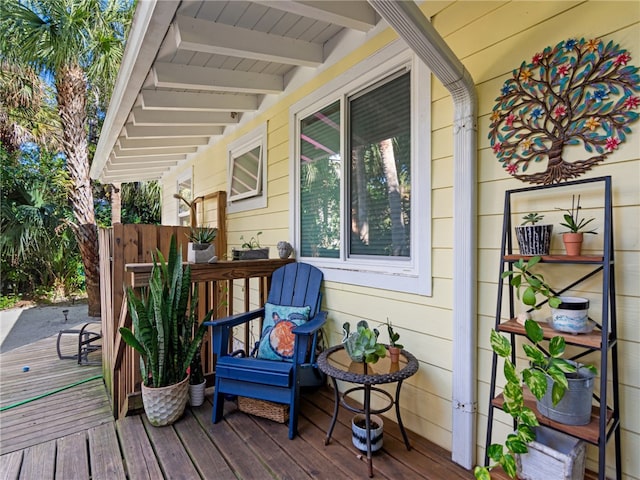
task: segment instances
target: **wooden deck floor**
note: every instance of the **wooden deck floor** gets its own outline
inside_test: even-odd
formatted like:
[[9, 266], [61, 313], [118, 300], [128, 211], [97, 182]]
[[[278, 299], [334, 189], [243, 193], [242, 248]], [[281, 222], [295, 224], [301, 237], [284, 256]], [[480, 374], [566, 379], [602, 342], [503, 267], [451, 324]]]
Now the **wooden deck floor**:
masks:
[[[95, 378], [102, 374], [101, 366], [79, 366], [75, 360], [59, 360], [56, 350], [56, 335], [13, 350], [0, 354], [0, 408], [23, 402], [30, 399], [34, 400], [0, 412], [0, 454], [4, 454], [95, 427], [107, 423], [113, 422], [110, 405], [105, 390], [102, 378]], [[77, 336], [73, 337], [64, 335], [61, 344], [63, 354], [72, 353], [77, 347]], [[25, 366], [29, 366], [29, 372], [22, 371]], [[93, 354], [99, 359], [99, 352]], [[50, 393], [63, 388], [57, 393]]]
[[[367, 478], [366, 460], [351, 444], [348, 412], [341, 413], [331, 444], [324, 446], [325, 429], [330, 419], [331, 391], [318, 392], [304, 400], [299, 437], [289, 441], [286, 425], [247, 415], [230, 406], [223, 421], [215, 425], [210, 421], [211, 406], [210, 399], [201, 407], [187, 409], [183, 418], [170, 427], [157, 428], [149, 425], [144, 415], [132, 416], [7, 454], [0, 457], [0, 478], [5, 479], [154, 479], [320, 479]], [[471, 480], [473, 475], [448, 460], [449, 453], [419, 437], [410, 434], [412, 451], [405, 450], [396, 425], [386, 420], [384, 449], [373, 456], [374, 476], [380, 479], [401, 478], [441, 480]]]
[[[91, 381], [0, 413], [0, 434], [1, 439], [0, 479], [160, 479], [320, 479], [367, 478], [366, 459], [351, 445], [350, 414], [342, 409], [331, 443], [325, 447], [324, 438], [333, 407], [332, 390], [323, 390], [304, 397], [298, 437], [289, 441], [287, 426], [236, 411], [234, 404], [227, 402], [224, 420], [215, 426], [211, 422], [211, 394], [202, 407], [188, 408], [182, 419], [170, 427], [156, 428], [149, 425], [144, 415], [127, 417], [114, 422], [109, 412], [108, 400], [100, 379]], [[100, 367], [79, 367], [72, 361], [60, 361], [55, 354], [55, 339], [47, 344], [48, 339], [16, 351], [0, 355], [2, 406], [90, 377], [98, 372]], [[443, 480], [472, 480], [474, 475], [449, 461], [450, 453], [409, 432], [412, 448], [407, 452], [395, 422], [385, 421], [384, 449], [373, 456], [374, 478], [401, 478]], [[23, 388], [15, 386], [25, 364], [30, 365], [29, 380]]]

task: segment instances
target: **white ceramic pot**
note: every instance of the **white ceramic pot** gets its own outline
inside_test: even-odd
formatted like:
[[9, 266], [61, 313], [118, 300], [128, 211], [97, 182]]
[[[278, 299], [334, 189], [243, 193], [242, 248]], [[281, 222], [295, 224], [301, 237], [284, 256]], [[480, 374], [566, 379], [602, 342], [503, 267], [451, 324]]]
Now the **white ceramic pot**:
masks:
[[204, 403], [206, 384], [206, 380], [199, 384], [189, 384], [189, 402], [191, 406], [200, 406]]
[[552, 315], [550, 321], [550, 325], [554, 330], [576, 334], [590, 332], [590, 327], [588, 315], [589, 300], [581, 297], [570, 297], [560, 296], [561, 303], [558, 308], [551, 308]]
[[163, 426], [170, 425], [181, 417], [184, 411], [188, 397], [189, 388], [189, 376], [179, 383], [163, 387], [153, 388], [142, 385], [142, 396], [145, 413], [151, 424], [155, 426]]
[[[362, 451], [367, 451], [365, 416], [364, 414], [356, 414], [352, 419], [352, 442], [355, 447]], [[371, 429], [370, 428], [371, 447], [371, 451], [374, 452], [382, 448], [383, 444], [383, 421], [378, 415], [370, 415]]]

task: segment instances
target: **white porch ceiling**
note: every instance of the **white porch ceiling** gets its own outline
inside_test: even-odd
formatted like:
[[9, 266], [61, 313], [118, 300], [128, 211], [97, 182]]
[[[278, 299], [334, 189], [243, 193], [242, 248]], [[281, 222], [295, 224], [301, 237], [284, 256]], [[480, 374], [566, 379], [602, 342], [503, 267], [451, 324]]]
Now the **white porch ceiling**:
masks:
[[351, 30], [366, 34], [381, 19], [366, 1], [274, 1], [205, 0], [201, 1], [139, 0], [121, 69], [91, 169], [91, 176], [107, 183], [159, 179], [170, 170], [213, 143], [225, 133], [259, 110], [269, 96], [282, 94], [293, 74], [300, 69], [317, 69], [326, 61], [331, 40]]

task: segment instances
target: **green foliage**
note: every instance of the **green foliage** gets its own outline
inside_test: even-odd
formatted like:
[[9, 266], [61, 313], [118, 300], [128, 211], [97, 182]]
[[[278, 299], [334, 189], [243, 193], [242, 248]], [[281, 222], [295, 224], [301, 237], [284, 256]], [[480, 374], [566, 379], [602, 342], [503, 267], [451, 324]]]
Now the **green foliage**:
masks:
[[[539, 425], [535, 413], [524, 404], [524, 385], [528, 388], [539, 401], [544, 396], [548, 387], [547, 378], [553, 379], [552, 398], [554, 406], [562, 399], [568, 387], [566, 375], [577, 371], [577, 366], [562, 358], [565, 351], [565, 339], [561, 336], [555, 336], [549, 340], [548, 353], [541, 349], [539, 343], [544, 340], [543, 330], [538, 323], [532, 320], [525, 320], [525, 333], [531, 344], [523, 344], [522, 348], [529, 362], [527, 367], [522, 370], [519, 375], [511, 360], [512, 346], [509, 340], [495, 330], [491, 330], [490, 341], [493, 352], [505, 360], [503, 371], [506, 382], [503, 391], [503, 410], [514, 418], [516, 425], [515, 432], [507, 436], [504, 446], [499, 444], [493, 444], [488, 447], [487, 455], [494, 463], [488, 467], [477, 466], [474, 471], [476, 479], [491, 479], [490, 470], [499, 465], [513, 479], [516, 475], [515, 455], [528, 452], [527, 444], [535, 439], [534, 427]], [[595, 366], [582, 366], [596, 373]]]
[[376, 343], [380, 332], [376, 329], [370, 329], [366, 320], [359, 321], [355, 332], [350, 333], [350, 326], [348, 322], [343, 323], [343, 329], [344, 335], [343, 342], [346, 350], [352, 360], [359, 362], [375, 363], [381, 358], [386, 357], [386, 349], [383, 344]]
[[218, 229], [214, 227], [191, 227], [190, 232], [186, 235], [192, 243], [206, 244], [210, 243], [217, 237]]
[[[253, 249], [257, 249], [261, 248], [261, 246], [259, 242], [259, 236], [263, 234], [260, 230], [256, 235], [251, 237], [250, 240], [246, 241], [247, 242], [242, 243], [241, 248], [246, 249], [252, 250]], [[240, 235], [240, 240], [244, 240], [244, 236]]]
[[[148, 287], [144, 289], [140, 298], [131, 288], [127, 289], [127, 302], [132, 321], [133, 330], [122, 326], [120, 332], [124, 341], [141, 355], [140, 365], [142, 377], [146, 385], [154, 387], [161, 387], [177, 383], [183, 380], [189, 367], [199, 350], [202, 339], [206, 331], [206, 327], [197, 321], [197, 289], [191, 285], [191, 272], [189, 266], [183, 267], [181, 260], [182, 254], [177, 250], [175, 234], [171, 239], [169, 255], [166, 261], [161, 252], [157, 251], [153, 259], [153, 265]], [[208, 311], [203, 323], [211, 318], [213, 311]]]
[[529, 224], [534, 225], [539, 222], [543, 220], [544, 216], [537, 213], [530, 213], [522, 217], [524, 221], [521, 225], [525, 225]]
[[592, 222], [594, 218], [587, 219], [583, 218], [579, 219], [579, 212], [582, 207], [580, 205], [580, 195], [578, 195], [577, 204], [576, 202], [575, 195], [572, 195], [572, 208], [564, 211], [567, 213], [563, 215], [564, 221], [559, 224], [565, 227], [572, 233], [578, 233], [580, 232], [590, 234], [597, 234], [596, 229], [588, 231], [584, 230], [588, 224]]
[[0, 238], [0, 253], [3, 283], [3, 293], [18, 292], [30, 296], [44, 292], [51, 297], [68, 296], [83, 288], [84, 276], [76, 241], [69, 227], [72, 217], [66, 196], [67, 177], [64, 171], [64, 161], [62, 157], [32, 145], [10, 154], [4, 150], [0, 156], [0, 224], [3, 232]]
[[510, 277], [510, 284], [516, 288], [516, 296], [526, 305], [538, 310], [540, 307], [537, 303], [537, 295], [539, 294], [547, 298], [550, 306], [556, 308], [560, 305], [561, 301], [553, 292], [551, 288], [545, 281], [542, 275], [531, 271], [532, 268], [541, 261], [541, 256], [534, 256], [527, 261], [520, 259], [513, 264], [513, 269], [506, 271], [501, 274], [501, 278]]
[[16, 305], [21, 299], [21, 295], [15, 295], [11, 294], [13, 295], [0, 295], [0, 310], [9, 309]]

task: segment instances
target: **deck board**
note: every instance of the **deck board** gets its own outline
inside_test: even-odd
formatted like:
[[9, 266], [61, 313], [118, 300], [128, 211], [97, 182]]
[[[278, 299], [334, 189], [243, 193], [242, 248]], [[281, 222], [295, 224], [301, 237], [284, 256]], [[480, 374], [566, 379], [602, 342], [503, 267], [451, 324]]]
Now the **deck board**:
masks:
[[56, 455], [56, 463], [55, 478], [61, 480], [69, 480], [89, 478], [89, 463], [85, 432], [79, 432], [59, 439], [56, 443], [57, 448]]
[[92, 480], [120, 480], [126, 478], [119, 446], [115, 430], [115, 425], [113, 422], [95, 427], [87, 431], [88, 437]]

